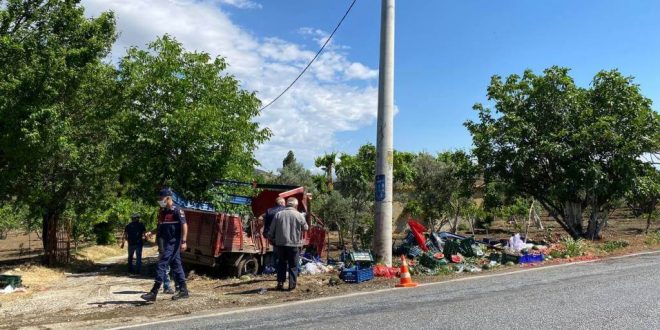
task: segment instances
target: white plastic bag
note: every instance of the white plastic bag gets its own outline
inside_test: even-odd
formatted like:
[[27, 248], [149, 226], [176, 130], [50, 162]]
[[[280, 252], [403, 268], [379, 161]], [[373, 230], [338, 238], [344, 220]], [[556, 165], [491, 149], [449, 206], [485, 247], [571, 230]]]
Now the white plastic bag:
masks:
[[507, 247], [510, 249], [516, 252], [520, 252], [524, 247], [525, 249], [525, 243], [521, 240], [519, 232], [510, 238]]

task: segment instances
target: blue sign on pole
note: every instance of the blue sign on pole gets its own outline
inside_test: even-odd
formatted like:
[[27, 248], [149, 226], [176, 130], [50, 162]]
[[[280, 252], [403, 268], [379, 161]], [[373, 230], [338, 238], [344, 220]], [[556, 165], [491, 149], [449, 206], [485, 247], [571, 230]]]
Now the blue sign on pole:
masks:
[[376, 202], [380, 202], [384, 200], [385, 199], [386, 191], [385, 187], [386, 189], [385, 175], [377, 175], [375, 181], [375, 198]]

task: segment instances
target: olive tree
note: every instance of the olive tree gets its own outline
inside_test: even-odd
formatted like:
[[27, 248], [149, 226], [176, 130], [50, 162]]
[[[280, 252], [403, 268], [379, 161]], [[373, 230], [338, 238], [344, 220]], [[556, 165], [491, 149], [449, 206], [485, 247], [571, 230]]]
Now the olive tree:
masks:
[[[522, 76], [512, 75], [505, 79], [493, 75], [487, 94], [494, 107], [494, 112], [482, 104], [474, 105], [480, 120], [465, 122], [473, 137], [474, 151], [487, 176], [505, 181], [517, 191], [540, 202], [572, 237], [598, 238], [618, 200], [629, 190], [642, 164], [639, 156], [648, 152], [657, 152], [660, 145], [660, 116], [651, 109], [651, 101], [642, 95], [639, 86], [633, 83], [633, 78], [624, 76], [616, 70], [598, 72], [588, 88], [577, 87], [567, 68], [551, 67], [538, 76], [528, 69]], [[587, 228], [583, 227], [583, 214], [588, 211]]]

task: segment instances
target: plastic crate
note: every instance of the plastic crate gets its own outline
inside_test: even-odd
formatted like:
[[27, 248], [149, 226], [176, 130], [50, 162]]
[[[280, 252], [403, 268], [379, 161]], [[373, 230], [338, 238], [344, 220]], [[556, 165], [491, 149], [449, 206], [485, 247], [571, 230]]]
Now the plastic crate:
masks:
[[499, 254], [501, 253], [492, 253], [489, 258], [490, 260], [495, 261], [502, 264], [506, 264], [508, 262], [519, 263], [521, 258], [520, 256], [512, 255], [505, 253]]
[[542, 254], [529, 254], [527, 255], [520, 256], [519, 263], [532, 263], [543, 262], [544, 260], [544, 255]]
[[370, 280], [374, 278], [373, 268], [371, 267], [363, 269], [360, 269], [356, 267], [351, 267], [342, 271], [340, 275], [342, 280], [348, 283], [359, 283]]
[[15, 288], [22, 286], [22, 283], [21, 276], [11, 275], [0, 275], [0, 287], [4, 288], [8, 285], [10, 285]]

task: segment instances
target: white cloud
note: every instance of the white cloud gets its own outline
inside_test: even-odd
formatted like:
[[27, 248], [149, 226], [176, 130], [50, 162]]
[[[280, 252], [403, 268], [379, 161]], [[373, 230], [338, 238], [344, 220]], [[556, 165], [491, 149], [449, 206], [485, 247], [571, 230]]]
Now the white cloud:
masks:
[[[244, 88], [257, 91], [257, 95], [266, 104], [280, 93], [298, 74], [317, 51], [273, 36], [254, 36], [230, 20], [222, 5], [230, 5], [241, 8], [248, 8], [253, 1], [235, 0], [82, 0], [89, 15], [95, 16], [106, 10], [113, 10], [116, 14], [120, 37], [113, 49], [112, 56], [116, 58], [124, 55], [126, 48], [134, 45], [143, 46], [157, 37], [167, 33], [177, 38], [187, 49], [207, 52], [214, 56], [220, 55], [227, 58], [230, 73], [241, 80]], [[256, 156], [266, 170], [273, 170], [279, 167], [288, 150], [293, 150], [297, 158], [310, 167], [313, 163], [313, 158], [327, 151], [333, 151], [337, 144], [335, 137], [337, 132], [356, 130], [370, 124], [375, 120], [377, 111], [377, 89], [374, 78], [378, 75], [377, 71], [348, 58], [345, 46], [329, 46], [296, 85], [258, 118], [260, 124], [271, 129], [274, 134], [270, 141], [261, 146]], [[312, 37], [318, 43], [324, 42], [328, 34], [319, 29], [303, 28], [298, 32]]]
[[221, 4], [224, 4], [242, 9], [261, 9], [262, 5], [256, 2], [248, 0], [221, 0], [217, 1]]

